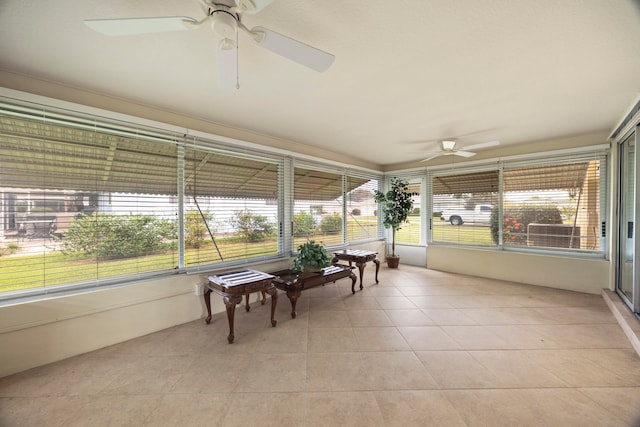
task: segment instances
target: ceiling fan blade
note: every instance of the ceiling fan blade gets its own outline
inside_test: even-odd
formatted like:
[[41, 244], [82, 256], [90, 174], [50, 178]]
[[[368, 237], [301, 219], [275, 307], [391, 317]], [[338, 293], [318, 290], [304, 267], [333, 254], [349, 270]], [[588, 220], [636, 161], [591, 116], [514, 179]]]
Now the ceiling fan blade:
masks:
[[109, 36], [122, 36], [186, 30], [191, 29], [186, 25], [190, 24], [198, 24], [195, 19], [188, 17], [177, 16], [175, 17], [161, 17], [139, 18], [111, 19], [97, 19], [85, 20], [84, 22], [88, 27], [97, 32]]
[[452, 154], [463, 157], [471, 157], [475, 155], [476, 153], [474, 152], [459, 150], [455, 151], [452, 151], [451, 154]]
[[467, 146], [464, 147], [465, 150], [471, 150], [485, 148], [496, 146], [500, 144], [500, 141], [496, 140], [492, 141], [490, 141], [482, 143], [475, 144]]
[[330, 67], [334, 60], [334, 55], [328, 53], [299, 41], [293, 39], [263, 27], [253, 27], [250, 32], [255, 36], [257, 33], [258, 37], [251, 37], [255, 42], [261, 46], [273, 52], [300, 64], [319, 72], [324, 72]]
[[426, 162], [442, 155], [442, 153], [440, 152], [437, 153], [432, 155], [420, 161], [422, 162]]
[[218, 65], [218, 73], [221, 86], [228, 88], [239, 88], [238, 75], [238, 53], [236, 41], [229, 39], [223, 39], [219, 44], [217, 49]]
[[267, 6], [273, 2], [273, 0], [237, 0], [237, 6], [240, 13], [255, 14], [259, 12]]

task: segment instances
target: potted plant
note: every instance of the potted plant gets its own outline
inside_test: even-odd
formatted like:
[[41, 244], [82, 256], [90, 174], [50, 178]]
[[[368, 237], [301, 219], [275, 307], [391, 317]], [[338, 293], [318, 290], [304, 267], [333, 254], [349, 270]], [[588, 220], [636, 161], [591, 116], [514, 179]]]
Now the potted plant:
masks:
[[297, 247], [297, 254], [294, 260], [293, 267], [293, 271], [300, 273], [300, 272], [309, 273], [314, 271], [318, 271], [325, 267], [331, 265], [332, 258], [322, 244], [316, 242], [311, 240]]
[[397, 268], [399, 263], [399, 257], [395, 253], [395, 243], [396, 231], [401, 229], [413, 207], [413, 201], [412, 197], [418, 195], [418, 193], [408, 191], [408, 182], [394, 177], [390, 181], [390, 189], [385, 193], [376, 190], [374, 197], [375, 201], [380, 204], [383, 214], [383, 225], [387, 228], [392, 228], [392, 248], [391, 255], [386, 255], [387, 264], [391, 268]]

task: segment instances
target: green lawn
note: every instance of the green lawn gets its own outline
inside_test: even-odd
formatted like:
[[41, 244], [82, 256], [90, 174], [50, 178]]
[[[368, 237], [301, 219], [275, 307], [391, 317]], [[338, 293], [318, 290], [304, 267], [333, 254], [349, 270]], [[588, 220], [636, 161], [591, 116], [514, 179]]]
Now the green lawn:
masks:
[[[124, 259], [104, 260], [97, 262], [94, 258], [82, 259], [66, 256], [59, 252], [34, 255], [6, 256], [0, 257], [0, 293], [25, 289], [50, 287], [71, 283], [87, 282], [148, 272], [177, 268], [178, 260], [177, 250], [163, 253]], [[447, 224], [439, 224], [434, 227], [433, 233], [434, 241], [478, 245], [493, 245], [489, 227], [468, 225], [454, 226]], [[256, 257], [277, 253], [277, 239], [254, 243], [245, 243], [221, 239], [217, 242], [224, 261]], [[208, 243], [198, 250], [188, 249], [184, 255], [187, 267], [214, 263], [222, 261], [213, 243]], [[358, 217], [357, 222], [350, 219], [347, 223], [347, 234], [351, 239], [377, 237], [377, 219], [373, 217]], [[415, 217], [397, 233], [396, 239], [397, 243], [419, 245], [420, 223]], [[315, 235], [310, 238], [327, 245], [342, 244], [342, 234], [338, 233], [329, 235]], [[296, 237], [294, 241], [294, 247], [306, 241], [307, 237]]]
[[[436, 242], [478, 245], [494, 245], [489, 226], [481, 226], [466, 224], [459, 226], [453, 226], [434, 217], [433, 236], [433, 241]], [[404, 225], [396, 234], [396, 243], [416, 245], [420, 244], [420, 229], [421, 225], [419, 219], [410, 219], [409, 223]]]

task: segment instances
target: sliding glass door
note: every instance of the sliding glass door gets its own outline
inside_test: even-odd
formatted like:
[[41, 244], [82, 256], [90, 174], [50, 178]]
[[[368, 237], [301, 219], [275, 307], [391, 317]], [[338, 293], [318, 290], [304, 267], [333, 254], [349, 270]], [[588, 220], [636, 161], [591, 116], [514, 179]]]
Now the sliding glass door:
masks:
[[638, 188], [637, 182], [638, 176], [637, 170], [638, 160], [638, 154], [636, 146], [636, 138], [637, 132], [633, 132], [623, 139], [619, 146], [620, 171], [619, 180], [619, 204], [618, 257], [616, 289], [623, 299], [636, 313], [640, 312], [640, 288], [635, 255], [638, 251], [638, 243], [636, 226], [638, 213], [636, 192]]

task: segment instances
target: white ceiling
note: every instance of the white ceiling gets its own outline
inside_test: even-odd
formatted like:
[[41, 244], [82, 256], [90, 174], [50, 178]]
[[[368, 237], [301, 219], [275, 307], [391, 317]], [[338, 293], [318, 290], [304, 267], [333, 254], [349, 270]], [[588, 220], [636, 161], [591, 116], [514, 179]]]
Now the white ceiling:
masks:
[[239, 56], [240, 89], [221, 89], [218, 82], [215, 53], [216, 39], [209, 26], [190, 31], [113, 38], [96, 33], [83, 24], [83, 19], [164, 16], [204, 16], [198, 0], [55, 0], [0, 0], [0, 69], [111, 96], [353, 156], [380, 167], [419, 160], [435, 145], [416, 143], [460, 136], [459, 147], [497, 139], [505, 146], [612, 129], [640, 92], [640, 2], [636, 0], [369, 0], [353, 1], [276, 0], [256, 16], [245, 15], [244, 22], [250, 28], [258, 24], [334, 54], [335, 62], [324, 74], [312, 71], [254, 45], [241, 34]]

